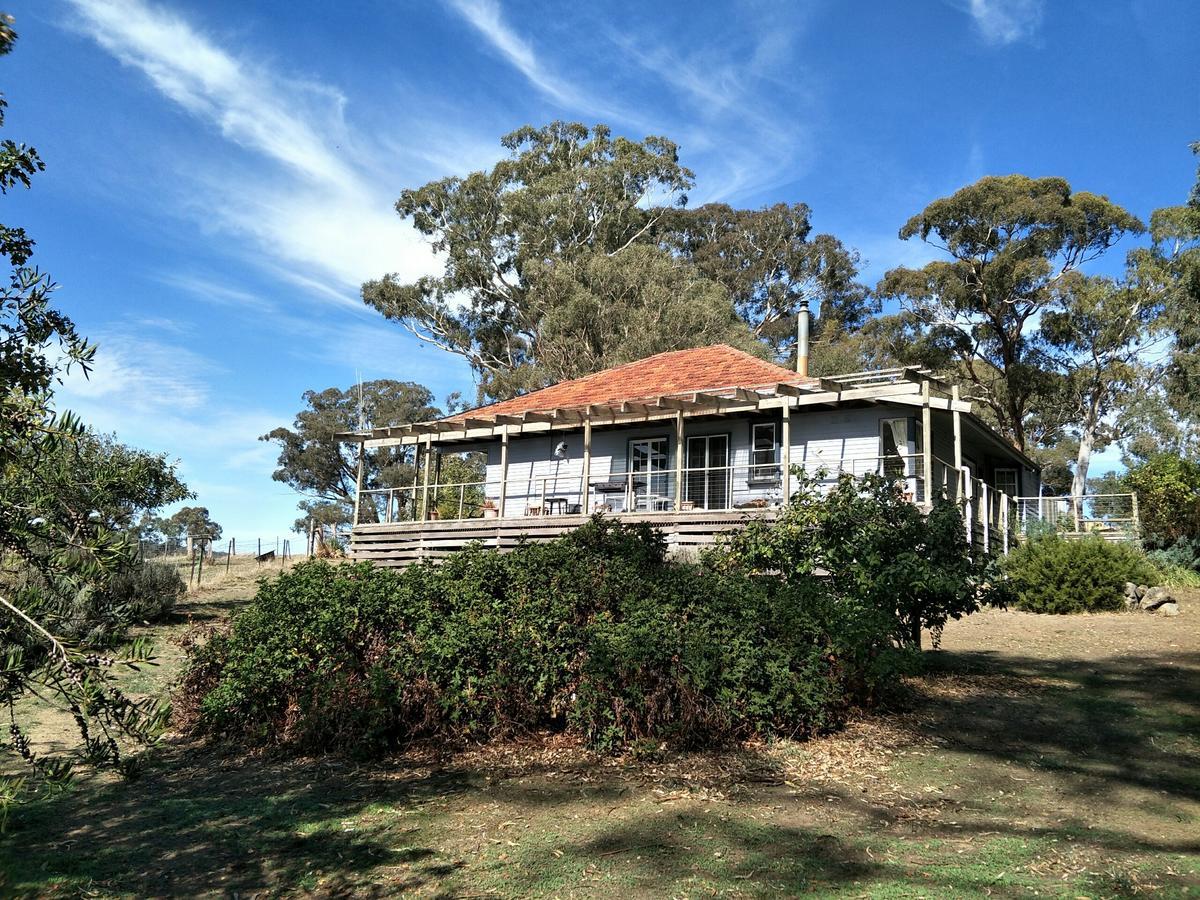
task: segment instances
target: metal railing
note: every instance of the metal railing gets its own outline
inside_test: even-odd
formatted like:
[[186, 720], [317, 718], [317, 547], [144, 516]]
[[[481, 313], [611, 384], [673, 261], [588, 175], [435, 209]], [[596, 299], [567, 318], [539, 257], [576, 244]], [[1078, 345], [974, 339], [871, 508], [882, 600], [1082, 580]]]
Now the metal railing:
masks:
[[[705, 466], [591, 473], [584, 484], [582, 473], [531, 473], [511, 476], [502, 484], [499, 479], [368, 489], [360, 493], [358, 524], [437, 519], [510, 518], [545, 515], [605, 513], [664, 513], [702, 509], [733, 510], [780, 507], [784, 501], [783, 463], [755, 461], [748, 465]], [[815, 455], [792, 466], [814, 477], [823, 472], [824, 481], [830, 485], [841, 475], [883, 474], [901, 482], [904, 495], [914, 502], [925, 502], [926, 494], [920, 454], [829, 459]]]
[[[749, 465], [706, 466], [592, 473], [585, 480], [581, 472], [528, 472], [510, 476], [504, 483], [496, 479], [363, 490], [358, 501], [358, 524], [450, 519], [455, 520], [589, 514], [594, 512], [651, 514], [701, 510], [726, 511], [781, 508], [785, 501], [784, 464], [753, 458]], [[1109, 540], [1134, 539], [1139, 533], [1138, 503], [1134, 494], [1093, 494], [1080, 497], [1012, 497], [976, 476], [933, 455], [929, 458], [930, 484], [925, 484], [925, 458], [920, 454], [828, 458], [815, 454], [793, 461], [792, 467], [831, 486], [842, 475], [881, 474], [895, 479], [907, 500], [921, 504], [940, 499], [960, 504], [968, 541], [975, 548], [1006, 554], [1015, 543], [1036, 530], [1048, 528], [1070, 535], [1098, 534]]]
[[1079, 497], [1063, 496], [1015, 497], [1017, 519], [1024, 534], [1039, 529], [1049, 529], [1062, 533], [1074, 535], [1096, 534], [1109, 539], [1135, 539], [1140, 534], [1140, 519], [1136, 494], [1130, 493], [1085, 494]]

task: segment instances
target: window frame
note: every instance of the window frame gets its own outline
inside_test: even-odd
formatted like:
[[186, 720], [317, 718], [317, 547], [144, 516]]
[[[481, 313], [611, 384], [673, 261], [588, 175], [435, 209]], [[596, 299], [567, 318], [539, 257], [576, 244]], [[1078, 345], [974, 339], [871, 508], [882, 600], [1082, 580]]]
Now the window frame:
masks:
[[1001, 488], [999, 481], [1000, 473], [1005, 472], [1006, 473], [1011, 472], [1013, 477], [1012, 481], [1014, 489], [1012, 493], [1009, 493], [1010, 498], [1019, 496], [1020, 490], [1020, 471], [1019, 467], [1013, 466], [997, 466], [993, 468], [993, 487], [997, 492], [1008, 493]]
[[[781, 484], [782, 476], [780, 469], [780, 422], [773, 420], [751, 421], [749, 437], [749, 464], [747, 478], [747, 485]], [[768, 427], [772, 429], [771, 462], [760, 462], [756, 459], [757, 449], [757, 428]]]

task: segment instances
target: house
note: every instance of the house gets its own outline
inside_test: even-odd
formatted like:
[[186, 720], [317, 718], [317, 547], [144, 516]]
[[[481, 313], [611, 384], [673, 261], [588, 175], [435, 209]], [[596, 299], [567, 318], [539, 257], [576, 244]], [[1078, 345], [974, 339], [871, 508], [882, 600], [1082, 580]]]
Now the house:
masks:
[[[520, 541], [549, 539], [581, 524], [596, 512], [626, 520], [648, 520], [661, 527], [672, 550], [684, 551], [710, 544], [716, 535], [755, 518], [774, 517], [795, 488], [794, 466], [831, 484], [842, 473], [880, 473], [895, 478], [911, 501], [926, 508], [938, 497], [964, 501], [973, 542], [988, 546], [1006, 546], [1018, 498], [1040, 496], [1040, 468], [986, 425], [952, 387], [913, 367], [812, 378], [723, 345], [664, 353], [432, 422], [384, 427], [339, 437], [372, 448], [411, 444], [417, 451], [417, 479], [403, 487], [359, 492], [351, 540], [352, 556], [400, 566], [418, 558], [443, 555], [476, 540], [501, 549]], [[470, 482], [446, 481], [439, 476], [446, 454], [474, 453], [483, 463], [482, 477]]]

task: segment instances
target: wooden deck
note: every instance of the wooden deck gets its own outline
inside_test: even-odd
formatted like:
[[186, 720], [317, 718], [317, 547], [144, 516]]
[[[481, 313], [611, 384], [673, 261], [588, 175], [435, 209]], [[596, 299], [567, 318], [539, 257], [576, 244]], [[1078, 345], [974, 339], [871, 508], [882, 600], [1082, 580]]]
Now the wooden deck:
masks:
[[[552, 515], [521, 518], [470, 519], [438, 521], [415, 521], [359, 525], [352, 531], [350, 552], [353, 559], [370, 561], [380, 566], [403, 567], [422, 559], [440, 559], [475, 542], [503, 551], [513, 549], [522, 538], [535, 542], [552, 540], [586, 523], [590, 517], [585, 515]], [[622, 522], [649, 522], [663, 532], [671, 555], [689, 555], [713, 544], [717, 535], [740, 528], [751, 520], [775, 518], [779, 511], [768, 509], [731, 511], [695, 511], [619, 515], [611, 517]]]

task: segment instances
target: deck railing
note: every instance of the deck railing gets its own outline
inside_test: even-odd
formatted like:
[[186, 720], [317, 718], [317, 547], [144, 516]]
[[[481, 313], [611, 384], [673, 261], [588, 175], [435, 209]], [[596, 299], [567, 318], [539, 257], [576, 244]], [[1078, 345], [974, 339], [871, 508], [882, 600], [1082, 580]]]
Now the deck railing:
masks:
[[[517, 519], [534, 517], [577, 516], [598, 512], [641, 517], [698, 511], [745, 511], [778, 509], [784, 505], [785, 483], [782, 463], [756, 462], [746, 465], [688, 467], [592, 474], [585, 481], [581, 474], [536, 473], [510, 477], [504, 484], [497, 479], [363, 490], [358, 505], [358, 525], [446, 520]], [[1037, 529], [1051, 528], [1075, 537], [1093, 533], [1112, 540], [1135, 538], [1140, 528], [1134, 494], [1097, 494], [1080, 497], [1010, 497], [969, 472], [932, 455], [929, 459], [930, 485], [925, 480], [925, 460], [920, 453], [885, 456], [828, 459], [815, 455], [793, 466], [830, 487], [842, 473], [858, 477], [871, 472], [893, 477], [908, 500], [921, 505], [940, 498], [961, 504], [968, 541], [973, 547], [1006, 554], [1016, 542]]]
[[[423, 484], [365, 490], [359, 495], [358, 524], [383, 523], [429, 519], [509, 518], [559, 514], [668, 512], [699, 509], [728, 510], [780, 507], [784, 501], [783, 464], [758, 462], [749, 465], [701, 466], [634, 471], [591, 473], [585, 481], [582, 475], [551, 472], [510, 476], [502, 485], [499, 479]], [[926, 502], [926, 487], [919, 453], [887, 456], [828, 459], [816, 455], [793, 466], [831, 485], [843, 473], [859, 476], [871, 473], [893, 476], [913, 502]]]

